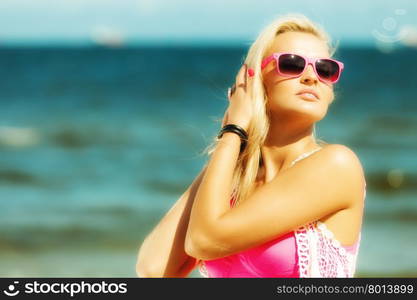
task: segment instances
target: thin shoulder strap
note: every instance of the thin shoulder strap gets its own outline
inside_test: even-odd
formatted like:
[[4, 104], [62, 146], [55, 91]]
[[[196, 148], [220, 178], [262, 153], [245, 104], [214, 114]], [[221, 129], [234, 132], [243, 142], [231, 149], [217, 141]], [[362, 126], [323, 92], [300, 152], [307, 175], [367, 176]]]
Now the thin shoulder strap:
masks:
[[322, 149], [322, 147], [318, 148], [308, 152], [302, 154], [293, 161], [292, 162], [290, 166], [292, 166], [297, 162], [300, 160], [301, 160], [318, 151]]

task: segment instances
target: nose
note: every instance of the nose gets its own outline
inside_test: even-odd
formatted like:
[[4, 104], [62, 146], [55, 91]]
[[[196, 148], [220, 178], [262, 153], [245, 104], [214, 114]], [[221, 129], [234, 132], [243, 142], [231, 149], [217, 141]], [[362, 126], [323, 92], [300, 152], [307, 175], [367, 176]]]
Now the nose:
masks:
[[310, 63], [304, 71], [300, 78], [301, 82], [305, 82], [314, 83], [314, 84], [318, 82], [318, 79], [315, 73], [312, 65]]

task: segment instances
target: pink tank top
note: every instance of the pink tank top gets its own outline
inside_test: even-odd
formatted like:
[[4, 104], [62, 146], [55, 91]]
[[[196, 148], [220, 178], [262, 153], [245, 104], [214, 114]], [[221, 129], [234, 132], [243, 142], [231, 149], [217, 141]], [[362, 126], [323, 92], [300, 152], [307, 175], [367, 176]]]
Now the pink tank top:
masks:
[[[335, 239], [332, 232], [327, 228], [325, 224], [319, 221], [315, 221], [261, 245], [226, 257], [212, 260], [199, 261], [199, 270], [201, 275], [205, 277], [230, 277], [234, 278], [241, 277], [259, 277], [263, 278], [272, 277], [353, 277], [355, 269], [357, 254], [360, 242], [361, 235], [360, 233], [358, 239], [352, 246], [345, 246]], [[307, 153], [305, 153], [292, 162], [291, 166], [301, 159], [321, 149], [319, 148]], [[230, 202], [231, 207], [233, 203], [233, 197]], [[363, 195], [366, 196], [366, 188]]]

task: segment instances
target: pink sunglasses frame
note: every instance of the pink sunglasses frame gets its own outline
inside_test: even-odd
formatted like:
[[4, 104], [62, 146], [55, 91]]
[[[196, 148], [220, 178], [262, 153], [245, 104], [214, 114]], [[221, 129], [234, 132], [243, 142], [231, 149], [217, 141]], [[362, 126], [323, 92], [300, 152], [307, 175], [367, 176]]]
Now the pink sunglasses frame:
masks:
[[[327, 58], [312, 58], [297, 54], [291, 53], [282, 52], [277, 52], [272, 54], [263, 60], [261, 65], [261, 69], [264, 69], [271, 61], [275, 59], [276, 63], [276, 68], [275, 68], [277, 72], [280, 76], [289, 77], [298, 77], [302, 75], [308, 66], [309, 65], [311, 64], [313, 68], [315, 73], [319, 79], [320, 80], [326, 83], [330, 83], [334, 84], [338, 82], [339, 79], [344, 68], [344, 64], [341, 62], [333, 59]], [[280, 72], [279, 67], [279, 60], [280, 56], [285, 54], [296, 55], [303, 58], [306, 62], [304, 69], [297, 75], [290, 75], [283, 73]], [[316, 69], [315, 62], [316, 64], [317, 60], [321, 60], [322, 59], [329, 60], [335, 62], [339, 67], [339, 72], [337, 77], [335, 81], [332, 81], [324, 79], [319, 75]]]

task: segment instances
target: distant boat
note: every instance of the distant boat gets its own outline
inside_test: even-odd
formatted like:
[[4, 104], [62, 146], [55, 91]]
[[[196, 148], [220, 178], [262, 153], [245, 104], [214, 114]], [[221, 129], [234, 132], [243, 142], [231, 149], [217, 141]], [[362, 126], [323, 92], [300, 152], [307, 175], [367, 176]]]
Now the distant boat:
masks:
[[97, 45], [107, 47], [123, 47], [125, 43], [125, 40], [123, 35], [121, 31], [116, 28], [115, 28], [108, 26], [97, 26], [92, 30], [91, 35], [92, 42]]

